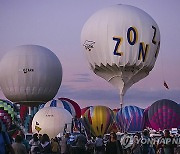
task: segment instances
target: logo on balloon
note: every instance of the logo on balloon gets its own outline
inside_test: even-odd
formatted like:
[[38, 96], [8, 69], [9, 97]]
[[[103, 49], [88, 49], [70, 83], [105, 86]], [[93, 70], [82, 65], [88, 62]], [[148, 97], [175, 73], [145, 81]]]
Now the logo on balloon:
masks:
[[94, 47], [95, 41], [87, 40], [86, 40], [83, 45], [87, 51], [88, 50], [91, 51]]
[[23, 71], [26, 75], [27, 72], [34, 72], [34, 69], [25, 68], [23, 69], [19, 69], [19, 71]]

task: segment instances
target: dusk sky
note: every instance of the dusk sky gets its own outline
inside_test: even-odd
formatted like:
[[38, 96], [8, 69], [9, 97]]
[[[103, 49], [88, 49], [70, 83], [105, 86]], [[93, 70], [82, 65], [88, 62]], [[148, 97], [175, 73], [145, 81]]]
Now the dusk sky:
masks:
[[[82, 49], [80, 42], [81, 31], [84, 24], [88, 19], [92, 15], [97, 11], [106, 7], [118, 4], [126, 4], [138, 7], [146, 12], [155, 20], [159, 27], [161, 35], [161, 45], [159, 54], [154, 68], [147, 77], [132, 86], [127, 92], [124, 99], [125, 105], [135, 105], [144, 108], [148, 106], [157, 100], [165, 98], [173, 100], [178, 103], [180, 103], [180, 17], [179, 19], [180, 11], [180, 0], [151, 0], [147, 1], [139, 0], [76, 0], [34, 0], [28, 1], [20, 0], [16, 1], [4, 0], [0, 0], [0, 59], [8, 51], [19, 45], [32, 44], [40, 45], [48, 48], [56, 54], [61, 62], [63, 69], [63, 78], [61, 86], [56, 97], [67, 97], [77, 102], [82, 108], [91, 105], [104, 105], [113, 108], [120, 107], [119, 102], [119, 91], [108, 83], [103, 79], [95, 75], [90, 69], [87, 61]], [[163, 85], [164, 80], [166, 81], [170, 89], [168, 91]], [[5, 98], [1, 90], [0, 96], [4, 99]]]

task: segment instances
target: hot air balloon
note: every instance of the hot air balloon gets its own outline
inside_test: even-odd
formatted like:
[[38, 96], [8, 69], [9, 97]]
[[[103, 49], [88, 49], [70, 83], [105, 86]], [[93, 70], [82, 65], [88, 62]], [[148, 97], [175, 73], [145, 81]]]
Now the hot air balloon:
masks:
[[114, 119], [113, 117], [113, 123], [108, 131], [109, 132], [118, 132], [118, 129], [119, 131], [116, 121], [115, 117], [116, 119], [116, 114], [118, 113], [119, 109], [120, 108], [117, 108], [112, 110], [113, 112], [114, 117], [113, 115]]
[[88, 132], [95, 136], [104, 135], [108, 130], [111, 126], [113, 122], [113, 113], [111, 109], [107, 107], [103, 106], [94, 106], [87, 109], [82, 118], [83, 125], [84, 125], [87, 131]]
[[180, 106], [175, 102], [171, 100], [166, 99], [162, 99], [155, 102], [149, 107], [148, 114], [148, 118], [152, 128], [156, 130], [161, 129], [161, 130], [166, 129], [177, 128], [180, 124]]
[[116, 121], [118, 126], [121, 130], [125, 132], [127, 131], [129, 132], [142, 131], [143, 127], [143, 109], [140, 108], [136, 106], [125, 106], [125, 107], [119, 110], [116, 116]]
[[81, 109], [81, 115], [83, 116], [86, 111], [91, 107], [93, 106], [87, 106], [89, 107], [85, 107]]
[[159, 52], [160, 44], [160, 32], [157, 24], [147, 13], [142, 10], [132, 6], [126, 5], [116, 5], [101, 10], [92, 15], [88, 20], [83, 27], [81, 34], [81, 45], [89, 62], [91, 68], [94, 73], [99, 76], [103, 78], [114, 86], [120, 89], [121, 107], [123, 102], [123, 97], [126, 92], [133, 84], [146, 77], [153, 68]]
[[17, 47], [12, 51], [5, 54], [0, 63], [0, 69], [2, 73], [0, 75], [0, 85], [5, 97], [13, 102], [16, 102], [20, 104], [24, 104], [30, 106], [37, 106], [43, 102], [46, 102], [54, 98], [60, 86], [62, 78], [62, 69], [60, 61], [54, 53], [48, 49], [44, 47], [36, 45], [23, 45]]
[[78, 104], [75, 102], [67, 98], [57, 98], [59, 99], [54, 99], [48, 102], [43, 106], [46, 107], [61, 107], [65, 109], [70, 112], [73, 117], [76, 118], [80, 118], [81, 116], [81, 110]]
[[50, 138], [53, 138], [59, 134], [64, 132], [65, 126], [67, 126], [67, 130], [65, 130], [70, 132], [71, 128], [72, 117], [70, 113], [66, 110], [62, 108], [58, 107], [44, 107], [36, 113], [33, 119], [32, 124], [32, 131], [33, 133], [37, 133], [44, 134], [44, 133], [48, 134]]
[[31, 107], [31, 114], [29, 114], [29, 109], [28, 107], [24, 105], [20, 105], [20, 111], [19, 109], [20, 114], [20, 118], [22, 126], [23, 126], [26, 133], [31, 133], [32, 131], [32, 120], [34, 116], [38, 111], [39, 110], [38, 107]]
[[14, 105], [9, 101], [0, 99], [0, 120], [5, 128], [4, 129], [8, 130], [11, 126], [13, 121], [14, 121], [17, 115], [16, 113], [17, 111], [15, 109]]
[[151, 128], [151, 125], [149, 121], [148, 115], [148, 111], [150, 107], [151, 106], [147, 107], [144, 111], [143, 115], [143, 119], [144, 123], [143, 121], [144, 125], [143, 128]]

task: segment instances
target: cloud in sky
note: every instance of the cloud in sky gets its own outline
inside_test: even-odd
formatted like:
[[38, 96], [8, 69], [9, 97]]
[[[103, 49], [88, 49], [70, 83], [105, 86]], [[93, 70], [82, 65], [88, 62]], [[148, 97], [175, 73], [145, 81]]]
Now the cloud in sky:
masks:
[[74, 79], [69, 81], [70, 82], [90, 82], [93, 80], [90, 78], [90, 74], [86, 73], [78, 73], [80, 74], [76, 74], [72, 75], [74, 76]]
[[[95, 105], [100, 104], [111, 107], [112, 108], [119, 105], [119, 95], [116, 89], [112, 90], [113, 89], [103, 89], [99, 88], [93, 89], [80, 89], [72, 88], [71, 86], [63, 85], [62, 86], [58, 94], [64, 97], [68, 97], [75, 100], [80, 101], [80, 105], [82, 107], [83, 105], [83, 107], [91, 105]], [[161, 99], [169, 99], [173, 100], [178, 103], [180, 103], [180, 99], [179, 92], [180, 94], [180, 89], [174, 90], [153, 90], [145, 91], [134, 88], [131, 88], [126, 94], [124, 100], [124, 104], [127, 105], [135, 105], [144, 108], [150, 105], [154, 102]], [[83, 102], [87, 102], [89, 102], [87, 104]], [[82, 105], [81, 102], [82, 102], [84, 103]]]

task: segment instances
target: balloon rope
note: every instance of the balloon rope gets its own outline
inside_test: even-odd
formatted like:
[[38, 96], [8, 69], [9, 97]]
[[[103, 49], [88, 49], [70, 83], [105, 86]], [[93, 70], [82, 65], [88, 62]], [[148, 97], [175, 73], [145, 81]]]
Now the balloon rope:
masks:
[[123, 110], [122, 112], [123, 104], [123, 96], [124, 98], [123, 94], [120, 93], [120, 109], [122, 117], [122, 123], [124, 124], [121, 131], [124, 133], [125, 131], [125, 120], [123, 116]]

